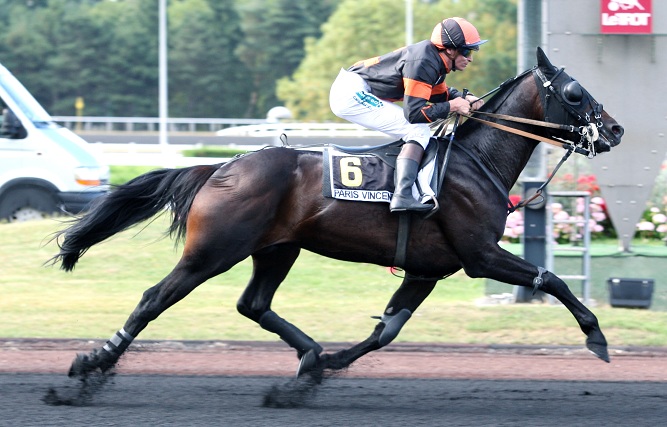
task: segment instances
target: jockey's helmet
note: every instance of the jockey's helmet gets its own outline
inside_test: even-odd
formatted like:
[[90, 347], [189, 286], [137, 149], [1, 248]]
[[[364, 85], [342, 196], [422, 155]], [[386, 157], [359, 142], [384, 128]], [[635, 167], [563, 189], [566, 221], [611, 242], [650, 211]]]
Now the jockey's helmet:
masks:
[[476, 28], [464, 18], [456, 17], [447, 18], [437, 24], [434, 29], [431, 36], [431, 42], [436, 45], [439, 49], [449, 48], [479, 50], [479, 46], [489, 40], [481, 40], [480, 36]]

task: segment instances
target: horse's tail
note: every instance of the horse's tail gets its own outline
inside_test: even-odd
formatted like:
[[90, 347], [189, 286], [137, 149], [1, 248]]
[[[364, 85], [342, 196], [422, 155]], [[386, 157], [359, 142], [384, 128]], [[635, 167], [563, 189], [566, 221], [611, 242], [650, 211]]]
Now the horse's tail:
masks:
[[[149, 172], [115, 188], [80, 219], [75, 220], [71, 226], [55, 235], [61, 252], [51, 259], [52, 263], [61, 262], [61, 269], [68, 271], [72, 271], [79, 258], [92, 246], [142, 221], [149, 219], [167, 208], [171, 210], [172, 222], [169, 228], [169, 234], [181, 240], [185, 235], [185, 230], [188, 214], [195, 196], [205, 183], [221, 165], [203, 165], [179, 169], [162, 169]], [[64, 237], [60, 243], [59, 237]]]

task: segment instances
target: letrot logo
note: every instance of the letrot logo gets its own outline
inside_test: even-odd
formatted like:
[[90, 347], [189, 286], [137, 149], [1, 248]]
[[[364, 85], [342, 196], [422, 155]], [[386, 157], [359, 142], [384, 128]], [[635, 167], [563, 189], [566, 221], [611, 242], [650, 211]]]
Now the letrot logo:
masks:
[[606, 34], [650, 34], [652, 31], [652, 8], [651, 0], [601, 0], [601, 33]]
[[608, 5], [608, 9], [615, 12], [619, 10], [628, 10], [632, 9], [637, 8], [643, 11], [645, 8], [640, 4], [639, 0], [611, 0]]

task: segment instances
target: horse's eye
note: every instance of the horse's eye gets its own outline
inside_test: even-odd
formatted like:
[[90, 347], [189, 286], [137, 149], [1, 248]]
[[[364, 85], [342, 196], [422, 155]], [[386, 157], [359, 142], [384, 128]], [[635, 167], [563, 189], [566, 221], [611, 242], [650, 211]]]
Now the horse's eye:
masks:
[[565, 85], [562, 90], [563, 96], [568, 102], [573, 103], [579, 103], [583, 98], [583, 91], [581, 86], [578, 82], [573, 80]]

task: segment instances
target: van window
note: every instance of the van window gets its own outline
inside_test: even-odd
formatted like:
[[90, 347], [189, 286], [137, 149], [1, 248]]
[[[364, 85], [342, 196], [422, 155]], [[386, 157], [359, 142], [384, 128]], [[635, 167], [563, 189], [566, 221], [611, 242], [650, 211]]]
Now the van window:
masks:
[[0, 119], [0, 138], [13, 139], [22, 139], [26, 137], [27, 133], [23, 125], [10, 108], [0, 99], [0, 110], [1, 114]]
[[10, 73], [3, 73], [0, 77], [0, 83], [21, 111], [25, 114], [28, 119], [34, 123], [45, 122], [50, 122], [54, 121], [51, 117], [43, 108], [32, 96], [22, 84]]

